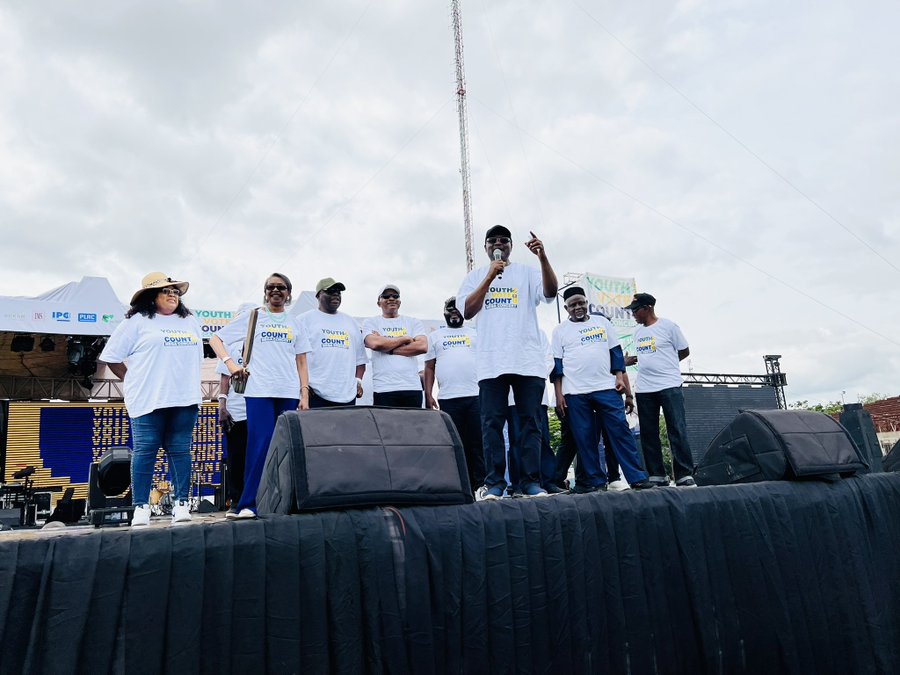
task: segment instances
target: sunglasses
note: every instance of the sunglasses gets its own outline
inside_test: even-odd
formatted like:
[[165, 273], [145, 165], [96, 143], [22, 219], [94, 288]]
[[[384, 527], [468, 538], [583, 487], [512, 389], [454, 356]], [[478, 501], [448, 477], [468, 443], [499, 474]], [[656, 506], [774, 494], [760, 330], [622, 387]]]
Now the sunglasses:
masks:
[[285, 284], [269, 284], [264, 287], [267, 292], [279, 291], [283, 292], [289, 289]]
[[396, 300], [400, 298], [399, 294], [395, 293], [391, 293], [389, 294], [383, 294], [380, 296], [382, 299], [389, 300]]
[[499, 244], [504, 245], [508, 244], [512, 241], [509, 237], [504, 237], [491, 237], [486, 239], [486, 243], [489, 245]]
[[181, 291], [175, 288], [162, 288], [159, 293], [163, 295], [170, 296], [179, 297], [183, 294]]

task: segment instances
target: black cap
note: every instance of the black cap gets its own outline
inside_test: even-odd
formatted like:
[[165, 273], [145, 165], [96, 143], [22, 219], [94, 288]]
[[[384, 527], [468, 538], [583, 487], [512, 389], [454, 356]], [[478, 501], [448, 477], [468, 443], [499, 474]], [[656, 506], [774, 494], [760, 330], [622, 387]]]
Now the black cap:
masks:
[[485, 236], [485, 240], [491, 237], [498, 236], [505, 236], [511, 238], [511, 233], [509, 229], [503, 226], [498, 224], [490, 228], [487, 232]]
[[650, 294], [646, 293], [636, 293], [633, 297], [632, 302], [624, 308], [632, 311], [643, 306], [649, 306], [654, 307], [656, 303], [656, 298]]
[[444, 310], [456, 309], [456, 298], [457, 297], [453, 296], [445, 300], [444, 305]]
[[574, 295], [578, 295], [587, 296], [583, 288], [577, 286], [573, 286], [568, 288], [564, 291], [563, 298], [565, 300]]

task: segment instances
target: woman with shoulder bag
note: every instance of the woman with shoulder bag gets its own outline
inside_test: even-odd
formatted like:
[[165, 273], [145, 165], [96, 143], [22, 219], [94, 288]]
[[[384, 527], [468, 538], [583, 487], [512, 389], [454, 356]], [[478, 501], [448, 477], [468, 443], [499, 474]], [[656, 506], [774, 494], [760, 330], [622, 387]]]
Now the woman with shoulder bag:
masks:
[[[283, 411], [308, 409], [309, 392], [306, 354], [311, 350], [307, 338], [303, 335], [296, 320], [284, 311], [291, 301], [292, 284], [284, 274], [272, 273], [264, 283], [264, 306], [241, 314], [210, 339], [210, 345], [231, 374], [232, 388], [244, 388], [247, 418], [247, 442], [243, 491], [235, 512], [228, 512], [227, 517], [234, 519], [256, 519], [256, 497], [267, 453], [277, 418]], [[226, 346], [245, 338], [242, 367], [229, 355]]]

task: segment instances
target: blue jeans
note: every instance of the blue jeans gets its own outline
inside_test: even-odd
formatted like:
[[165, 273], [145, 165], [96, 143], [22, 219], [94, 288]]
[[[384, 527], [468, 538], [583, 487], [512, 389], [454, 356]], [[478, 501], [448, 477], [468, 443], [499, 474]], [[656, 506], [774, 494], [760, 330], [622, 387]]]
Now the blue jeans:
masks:
[[134, 505], [147, 505], [152, 484], [153, 472], [159, 449], [163, 447], [168, 457], [169, 475], [174, 487], [174, 499], [179, 500], [187, 500], [189, 495], [191, 464], [191, 447], [193, 430], [198, 416], [198, 405], [162, 408], [131, 419], [132, 441], [133, 449], [131, 463], [132, 501]]
[[693, 460], [686, 434], [686, 426], [683, 395], [681, 387], [673, 387], [656, 392], [638, 393], [636, 397], [641, 434], [641, 443], [647, 470], [651, 476], [666, 476], [662, 455], [661, 443], [659, 437], [659, 417], [661, 408], [665, 419], [673, 461], [674, 480], [693, 475]]
[[257, 494], [261, 477], [277, 418], [283, 412], [298, 409], [299, 399], [245, 397], [247, 413], [247, 431], [248, 435], [246, 453], [243, 492], [236, 508], [239, 510], [247, 508], [255, 511]]
[[584, 466], [589, 487], [597, 487], [607, 483], [606, 461], [599, 450], [600, 430], [598, 423], [606, 433], [609, 442], [606, 450], [615, 454], [627, 482], [631, 484], [647, 479], [647, 474], [642, 468], [636, 445], [626, 419], [621, 395], [613, 389], [583, 394], [569, 394], [565, 396], [570, 425], [577, 447], [579, 460]]
[[485, 485], [489, 487], [499, 486], [502, 490], [506, 488], [506, 449], [503, 437], [503, 430], [506, 420], [509, 391], [511, 387], [515, 397], [519, 426], [519, 436], [517, 440], [519, 467], [519, 487], [525, 491], [530, 485], [540, 485], [540, 459], [542, 438], [541, 427], [542, 399], [546, 382], [542, 377], [505, 374], [494, 378], [479, 381], [483, 441], [486, 473]]

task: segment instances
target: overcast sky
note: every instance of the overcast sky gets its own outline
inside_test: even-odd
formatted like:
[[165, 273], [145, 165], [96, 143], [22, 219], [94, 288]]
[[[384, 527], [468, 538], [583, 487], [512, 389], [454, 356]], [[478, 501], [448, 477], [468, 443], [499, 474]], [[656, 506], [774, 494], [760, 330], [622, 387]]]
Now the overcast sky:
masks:
[[[613, 2], [609, 0], [463, 1], [476, 263], [487, 261], [480, 244], [487, 226], [503, 222], [514, 232], [513, 260], [535, 262], [522, 244], [531, 229], [543, 239], [555, 270], [631, 277], [658, 298], [657, 313], [680, 323], [691, 345], [694, 372], [764, 373], [763, 354], [780, 352], [789, 383], [787, 399], [832, 400], [874, 393], [900, 395], [900, 74], [900, 3], [743, 0]], [[320, 277], [332, 276], [347, 284], [343, 309], [357, 316], [376, 313], [375, 293], [388, 280], [401, 286], [404, 313], [438, 319], [443, 298], [455, 293], [465, 269], [450, 3], [414, 0], [236, 3], [81, 2], [0, 3], [0, 225], [3, 234], [0, 295], [34, 295], [85, 275], [107, 276], [123, 300], [155, 269], [192, 283], [186, 302], [192, 307], [229, 309], [260, 296], [265, 275], [285, 271], [298, 289], [311, 289]], [[544, 307], [540, 318], [549, 330], [556, 321], [555, 307]]]

